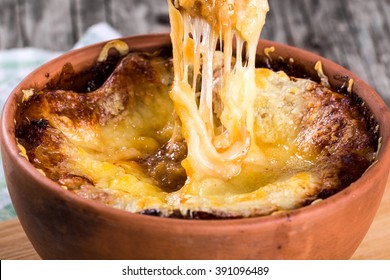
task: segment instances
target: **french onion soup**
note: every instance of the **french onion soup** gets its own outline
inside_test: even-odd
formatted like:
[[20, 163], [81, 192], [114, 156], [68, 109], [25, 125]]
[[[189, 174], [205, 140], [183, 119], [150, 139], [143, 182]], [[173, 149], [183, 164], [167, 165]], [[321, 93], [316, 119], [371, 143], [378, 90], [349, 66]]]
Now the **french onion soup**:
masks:
[[358, 179], [375, 160], [378, 148], [378, 127], [363, 103], [352, 93], [353, 81], [347, 81], [343, 91], [330, 86], [319, 61], [315, 66], [318, 77], [307, 76], [297, 61], [287, 58], [272, 60], [269, 55], [274, 49], [265, 49], [262, 56], [256, 53], [258, 41], [268, 8], [267, 0], [229, 0], [200, 1], [196, 0], [169, 0], [172, 48], [153, 52], [132, 52], [123, 41], [116, 40], [106, 44], [94, 66], [76, 74], [71, 64], [66, 64], [61, 72], [42, 88], [25, 89], [16, 119], [16, 131], [21, 152], [40, 172], [66, 189], [80, 196], [131, 212], [158, 216], [196, 219], [254, 217], [295, 209], [321, 200], [343, 189]]

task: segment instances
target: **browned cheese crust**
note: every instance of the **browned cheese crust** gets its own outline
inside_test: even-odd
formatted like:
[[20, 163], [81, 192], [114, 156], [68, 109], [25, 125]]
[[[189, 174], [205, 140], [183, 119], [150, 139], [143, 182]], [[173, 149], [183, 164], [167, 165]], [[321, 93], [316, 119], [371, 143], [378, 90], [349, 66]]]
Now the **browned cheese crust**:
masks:
[[[130, 53], [122, 59], [87, 70], [83, 75], [74, 73], [71, 66], [67, 65], [61, 75], [53, 79], [44, 89], [36, 90], [33, 96], [26, 102], [21, 102], [16, 120], [16, 131], [19, 143], [26, 148], [27, 157], [35, 167], [43, 171], [45, 175], [61, 185], [83, 197], [107, 204], [115, 204], [115, 196], [103, 189], [95, 187], [94, 182], [87, 176], [68, 171], [66, 162], [70, 160], [69, 155], [63, 147], [74, 145], [64, 132], [53, 125], [68, 127], [74, 131], [81, 131], [96, 127], [100, 127], [119, 122], [141, 106], [148, 105], [158, 92], [168, 95], [169, 88], [172, 83], [173, 75], [171, 59], [163, 55], [140, 53]], [[349, 96], [332, 91], [319, 84], [312, 84], [304, 94], [306, 105], [306, 113], [301, 120], [299, 133], [295, 140], [301, 154], [316, 154], [315, 165], [310, 170], [319, 175], [321, 182], [321, 189], [313, 196], [308, 197], [302, 205], [308, 204], [319, 198], [325, 198], [348, 186], [359, 178], [375, 159], [378, 142], [378, 131], [363, 105]], [[158, 147], [141, 152], [127, 160], [137, 164], [145, 175], [151, 179], [153, 183], [167, 193], [179, 190], [188, 178], [180, 162], [187, 157], [187, 149], [185, 141], [180, 137], [172, 145], [168, 146], [168, 137], [157, 139]], [[168, 215], [174, 217], [207, 218], [229, 217], [228, 213], [218, 213], [195, 211], [188, 216], [175, 210]], [[143, 209], [140, 213], [152, 215], [162, 215], [159, 209]], [[174, 115], [172, 110], [169, 115], [162, 113], [161, 117], [167, 118], [166, 123], [173, 123]], [[100, 81], [103, 69], [110, 67], [112, 71], [107, 70], [105, 81]]]

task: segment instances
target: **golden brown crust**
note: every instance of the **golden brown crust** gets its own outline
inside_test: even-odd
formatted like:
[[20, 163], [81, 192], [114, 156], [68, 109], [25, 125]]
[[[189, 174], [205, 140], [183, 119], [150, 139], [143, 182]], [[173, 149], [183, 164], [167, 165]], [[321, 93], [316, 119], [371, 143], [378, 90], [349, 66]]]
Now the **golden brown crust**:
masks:
[[[21, 104], [17, 121], [17, 135], [19, 143], [26, 148], [29, 160], [48, 177], [80, 196], [117, 207], [118, 201], [122, 201], [119, 194], [114, 190], [97, 187], [97, 183], [91, 177], [76, 170], [69, 170], [68, 162], [72, 161], [71, 153], [78, 149], [77, 145], [62, 128], [70, 129], [72, 133], [82, 130], [93, 130], [98, 127], [117, 126], [124, 119], [134, 114], [138, 114], [141, 105], [146, 107], [154, 104], [157, 92], [162, 92], [167, 95], [173, 77], [171, 59], [155, 55], [132, 53], [123, 58], [104, 83], [94, 91], [80, 93], [73, 89], [63, 90], [52, 85], [35, 93], [28, 101]], [[346, 187], [359, 178], [375, 159], [377, 147], [377, 135], [370, 118], [352, 98], [332, 91], [316, 83], [308, 83], [304, 96], [306, 109], [301, 121], [298, 135], [295, 139], [299, 153], [314, 163], [308, 170], [319, 178], [320, 187], [313, 195], [309, 190], [303, 200], [299, 202], [298, 207], [306, 205], [319, 198], [325, 198]], [[179, 190], [185, 183], [187, 177], [181, 163], [187, 154], [186, 144], [182, 139], [170, 143], [167, 137], [156, 140], [158, 146], [141, 155], [123, 162], [118, 162], [118, 166], [138, 165], [141, 176], [149, 177], [145, 181], [158, 187], [162, 192], [169, 193]], [[247, 214], [211, 209], [206, 211], [199, 209], [184, 211], [173, 209], [167, 212], [157, 207], [147, 208], [136, 211], [142, 214], [180, 218], [199, 219], [233, 218], [261, 215], [265, 213], [259, 208], [254, 208], [245, 212]], [[154, 113], [159, 118], [168, 118], [167, 123], [172, 122], [173, 114], [164, 111]], [[171, 127], [168, 126], [155, 134], [156, 137]], [[106, 155], [105, 159], [111, 164], [112, 160]], [[292, 172], [301, 172], [298, 168]]]
[[314, 147], [323, 155], [342, 154], [347, 154], [353, 151], [362, 155], [373, 157], [370, 153], [375, 145], [375, 137], [366, 132], [370, 130], [364, 117], [357, 106], [353, 103], [351, 99], [344, 95], [333, 92], [322, 86], [318, 85], [314, 85], [306, 91], [308, 102], [309, 115], [308, 113], [302, 121], [302, 131], [298, 137], [298, 141], [301, 149], [305, 150], [307, 146]]
[[333, 92], [323, 86], [317, 85], [313, 85], [306, 91], [309, 113], [305, 115], [302, 121], [302, 128], [297, 140], [300, 150], [308, 153], [308, 149], [315, 149], [319, 159], [315, 168], [320, 174], [323, 184], [323, 189], [317, 197], [324, 198], [347, 186], [356, 181], [375, 159], [377, 147], [377, 136], [370, 132], [369, 121], [365, 118], [357, 105], [348, 96]]
[[[64, 122], [74, 130], [102, 126], [137, 105], [137, 100], [152, 96], [157, 92], [159, 87], [166, 87], [171, 83], [172, 67], [170, 59], [148, 54], [133, 53], [124, 57], [103, 85], [94, 91], [86, 93], [79, 93], [72, 90], [50, 89], [62, 86], [66, 88], [77, 88], [81, 86], [74, 86], [74, 79], [79, 77], [69, 69], [74, 69], [69, 65], [65, 66], [62, 73], [51, 81], [48, 86], [34, 95], [26, 102], [20, 104], [19, 115], [17, 119], [17, 136], [20, 143], [27, 148], [27, 155], [36, 167], [44, 171], [47, 176], [55, 180], [61, 180], [67, 177], [68, 172], [60, 165], [67, 157], [66, 151], [60, 149], [64, 146], [70, 145], [70, 140], [55, 126], [54, 122]], [[63, 85], [67, 81], [73, 81], [71, 85]], [[87, 70], [84, 75], [91, 76]], [[92, 71], [97, 71], [94, 67]]]

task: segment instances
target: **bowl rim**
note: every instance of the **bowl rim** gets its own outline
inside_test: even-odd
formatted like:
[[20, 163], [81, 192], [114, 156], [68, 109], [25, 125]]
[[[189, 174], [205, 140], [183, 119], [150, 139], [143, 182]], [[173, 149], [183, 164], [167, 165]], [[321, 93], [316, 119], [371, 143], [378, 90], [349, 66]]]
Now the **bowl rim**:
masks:
[[[344, 189], [318, 203], [271, 215], [247, 218], [214, 220], [195, 220], [157, 217], [133, 213], [111, 207], [95, 201], [84, 198], [62, 188], [59, 184], [44, 176], [29, 162], [23, 157], [19, 155], [20, 151], [16, 142], [14, 116], [17, 107], [18, 97], [26, 87], [33, 87], [28, 80], [42, 72], [47, 72], [46, 68], [55, 62], [64, 60], [65, 58], [80, 55], [84, 52], [100, 50], [107, 41], [101, 42], [78, 49], [67, 52], [37, 68], [22, 80], [10, 94], [2, 110], [1, 123], [1, 148], [5, 150], [19, 168], [32, 179], [44, 186], [49, 191], [83, 208], [91, 210], [97, 213], [101, 213], [113, 220], [126, 220], [131, 223], [137, 222], [141, 223], [152, 224], [157, 227], [163, 226], [168, 228], [185, 227], [188, 231], [202, 233], [205, 227], [212, 227], [216, 232], [237, 231], [237, 226], [244, 227], [252, 227], [260, 223], [264, 226], [272, 226], [296, 219], [304, 219], [316, 212], [322, 211], [330, 205], [344, 203], [348, 200], [353, 198], [353, 194], [365, 187], [365, 182], [369, 181], [387, 170], [380, 166], [390, 166], [390, 112], [383, 100], [373, 89], [355, 74], [334, 62], [314, 53], [284, 44], [267, 40], [260, 40], [257, 51], [263, 50], [267, 46], [274, 46], [277, 54], [278, 49], [282, 48], [291, 54], [311, 57], [317, 61], [321, 61], [326, 73], [328, 68], [336, 69], [354, 79], [354, 85], [369, 91], [370, 99], [363, 99], [379, 124], [381, 119], [380, 131], [382, 140], [377, 160], [359, 179]], [[131, 51], [138, 50], [131, 45], [142, 41], [146, 47], [156, 47], [155, 41], [171, 44], [168, 32], [160, 34], [151, 34], [123, 37], [118, 39], [126, 41]], [[387, 130], [387, 134], [381, 132]]]

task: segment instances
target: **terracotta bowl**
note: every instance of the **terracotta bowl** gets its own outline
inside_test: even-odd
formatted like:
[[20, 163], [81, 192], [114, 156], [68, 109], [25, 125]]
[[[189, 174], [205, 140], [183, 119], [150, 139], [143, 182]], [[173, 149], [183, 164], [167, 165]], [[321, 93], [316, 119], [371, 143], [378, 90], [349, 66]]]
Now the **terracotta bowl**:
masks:
[[[382, 197], [390, 167], [390, 114], [385, 104], [375, 91], [351, 72], [332, 62], [316, 55], [296, 48], [267, 41], [261, 41], [258, 50], [258, 54], [263, 54], [264, 47], [274, 46], [277, 50], [270, 55], [275, 59], [291, 57], [298, 62], [309, 72], [314, 73], [314, 64], [320, 59], [332, 85], [339, 86], [349, 78], [355, 80], [353, 90], [367, 105], [379, 124], [382, 141], [377, 163], [370, 168], [361, 178], [344, 190], [326, 199], [322, 202], [285, 213], [264, 217], [229, 220], [187, 220], [163, 218], [134, 214], [108, 207], [80, 197], [59, 187], [56, 183], [45, 177], [20, 155], [15, 139], [15, 128], [14, 123], [15, 113], [22, 96], [21, 90], [33, 87], [42, 87], [48, 80], [48, 72], [51, 76], [60, 72], [64, 63], [71, 62], [77, 71], [94, 63], [104, 43], [91, 46], [68, 53], [44, 65], [25, 78], [11, 94], [3, 110], [1, 125], [1, 147], [6, 178], [12, 201], [19, 219], [29, 239], [40, 256], [45, 259], [345, 259], [350, 258], [364, 237], [372, 222]], [[155, 50], [165, 46], [170, 46], [170, 37], [166, 34], [123, 38], [133, 50]]]

